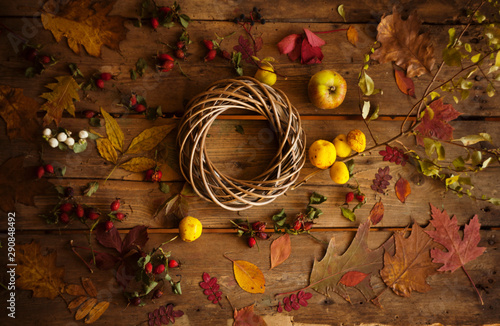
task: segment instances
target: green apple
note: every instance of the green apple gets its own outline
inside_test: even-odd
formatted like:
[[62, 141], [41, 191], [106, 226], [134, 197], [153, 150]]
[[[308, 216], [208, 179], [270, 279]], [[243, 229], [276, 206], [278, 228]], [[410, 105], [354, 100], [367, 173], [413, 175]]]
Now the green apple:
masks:
[[333, 70], [322, 70], [312, 76], [308, 84], [308, 92], [309, 98], [312, 104], [321, 109], [333, 109], [339, 106], [343, 101], [346, 95], [347, 89], [346, 81], [344, 79], [340, 74]]

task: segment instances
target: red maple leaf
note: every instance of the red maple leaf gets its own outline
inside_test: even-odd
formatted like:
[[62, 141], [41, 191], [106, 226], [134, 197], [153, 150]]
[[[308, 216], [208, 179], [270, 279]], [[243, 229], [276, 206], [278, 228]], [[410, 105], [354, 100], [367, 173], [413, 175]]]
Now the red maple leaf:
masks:
[[423, 138], [436, 138], [442, 140], [449, 140], [453, 139], [453, 131], [454, 129], [448, 122], [457, 118], [461, 113], [455, 110], [451, 104], [444, 104], [442, 99], [437, 99], [430, 104], [428, 108], [424, 111], [424, 115], [419, 126], [416, 129], [417, 133], [417, 143], [422, 146], [424, 146]]
[[279, 50], [281, 54], [287, 54], [290, 60], [294, 61], [300, 58], [302, 64], [310, 64], [321, 63], [323, 58], [323, 54], [320, 47], [327, 43], [308, 29], [304, 29], [305, 35], [295, 34], [288, 35], [277, 44]]
[[456, 217], [449, 218], [448, 214], [443, 210], [442, 212], [431, 204], [431, 211], [432, 219], [430, 222], [436, 230], [432, 231], [425, 231], [434, 241], [444, 246], [447, 251], [443, 251], [434, 247], [431, 251], [431, 255], [434, 263], [439, 263], [444, 264], [437, 271], [454, 271], [461, 266], [474, 287], [482, 303], [481, 296], [470, 276], [465, 269], [464, 265], [469, 262], [482, 255], [486, 248], [477, 246], [480, 240], [480, 225], [477, 214], [470, 220], [469, 224], [464, 226], [463, 239], [459, 233], [459, 228]]

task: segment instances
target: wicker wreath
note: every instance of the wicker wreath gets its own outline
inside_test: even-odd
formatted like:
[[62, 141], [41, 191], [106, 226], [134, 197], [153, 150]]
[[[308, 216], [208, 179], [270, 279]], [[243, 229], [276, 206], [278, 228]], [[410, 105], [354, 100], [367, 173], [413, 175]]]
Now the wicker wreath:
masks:
[[[213, 202], [226, 209], [236, 211], [267, 204], [286, 192], [297, 179], [305, 160], [305, 134], [302, 129], [299, 114], [282, 91], [278, 90], [249, 77], [239, 77], [241, 78], [221, 80], [213, 84], [204, 92], [196, 96], [188, 103], [187, 108], [180, 125], [177, 141], [180, 149], [179, 160], [181, 170], [184, 177], [200, 197]], [[206, 140], [210, 127], [219, 115], [230, 109], [240, 109], [255, 112], [265, 117], [276, 134], [279, 145], [277, 152], [263, 173], [250, 180], [241, 180], [224, 175], [212, 163], [206, 152]]]

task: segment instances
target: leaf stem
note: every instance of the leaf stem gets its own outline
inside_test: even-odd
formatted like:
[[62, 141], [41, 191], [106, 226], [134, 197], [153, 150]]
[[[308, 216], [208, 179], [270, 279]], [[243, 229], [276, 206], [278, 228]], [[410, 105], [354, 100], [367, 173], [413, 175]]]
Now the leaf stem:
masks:
[[484, 305], [484, 302], [480, 293], [475, 284], [470, 275], [467, 271], [463, 265], [462, 268], [465, 273], [469, 279], [477, 294], [481, 303], [481, 305]]
[[75, 247], [77, 247], [73, 245], [73, 240], [70, 240], [71, 249], [80, 259], [86, 266], [89, 270], [92, 274], [93, 273], [93, 269], [91, 267], [76, 250]]

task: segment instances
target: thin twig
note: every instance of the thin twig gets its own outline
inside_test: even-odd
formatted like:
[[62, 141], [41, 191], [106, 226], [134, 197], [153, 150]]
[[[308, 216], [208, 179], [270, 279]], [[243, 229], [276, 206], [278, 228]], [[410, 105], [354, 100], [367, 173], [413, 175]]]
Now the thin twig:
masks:
[[93, 269], [91, 267], [75, 249], [75, 246], [73, 244], [73, 240], [70, 240], [70, 243], [72, 251], [77, 255], [86, 266], [89, 270], [92, 274], [93, 273]]

